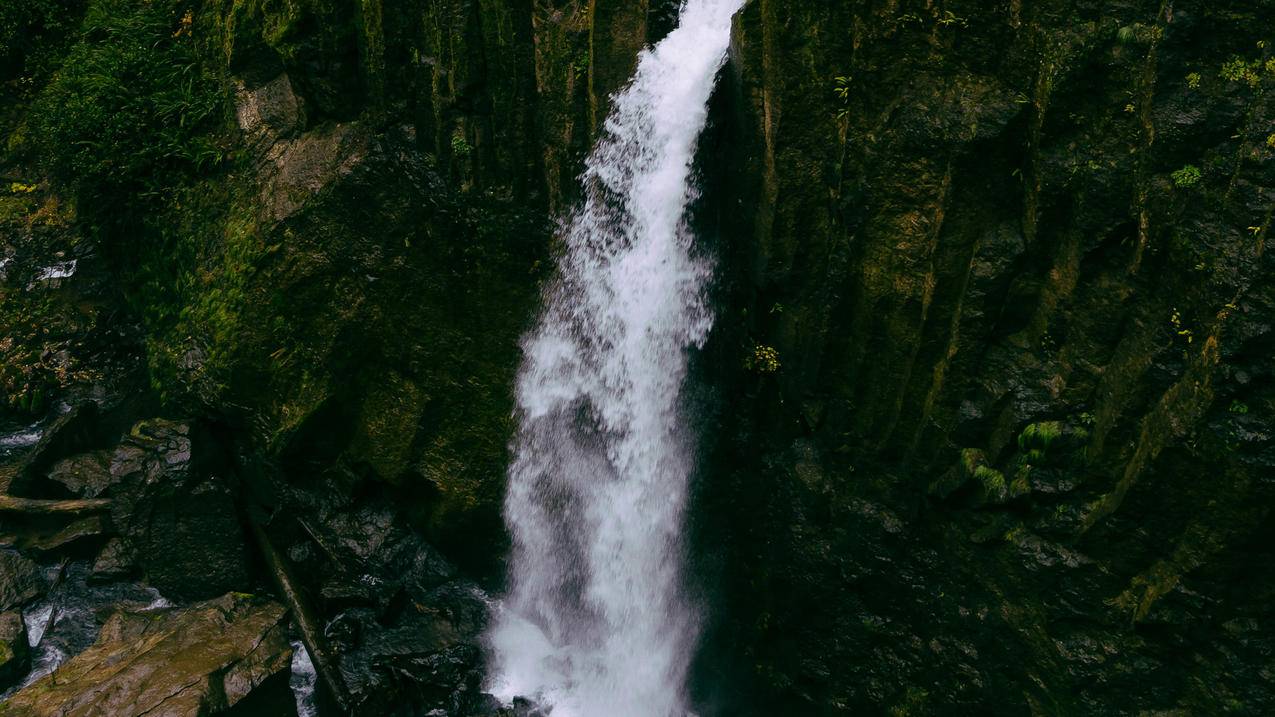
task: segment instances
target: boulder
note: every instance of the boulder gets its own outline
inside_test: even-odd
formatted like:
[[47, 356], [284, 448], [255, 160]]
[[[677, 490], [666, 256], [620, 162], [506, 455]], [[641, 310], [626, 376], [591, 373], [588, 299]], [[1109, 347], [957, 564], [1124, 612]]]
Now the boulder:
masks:
[[112, 538], [102, 547], [93, 564], [91, 570], [90, 580], [98, 582], [107, 582], [129, 577], [134, 571], [135, 557], [119, 538]]
[[163, 420], [141, 421], [116, 449], [109, 469], [116, 484], [107, 492], [113, 500], [111, 518], [128, 552], [135, 556], [149, 583], [174, 600], [198, 600], [249, 586], [248, 550], [230, 485], [203, 449], [203, 440], [194, 436], [190, 424]]
[[43, 433], [37, 444], [24, 458], [9, 487], [10, 494], [22, 496], [35, 496], [46, 488], [45, 474], [58, 462], [68, 456], [97, 446], [102, 440], [101, 422], [97, 403], [85, 402], [74, 407], [56, 419]]
[[43, 594], [47, 588], [47, 582], [41, 569], [34, 563], [14, 551], [4, 550], [0, 552], [0, 611], [6, 611], [23, 606]]
[[72, 716], [82, 717], [199, 716], [225, 713], [279, 716], [296, 714], [288, 684], [292, 649], [286, 635], [285, 608], [271, 601], [239, 593], [232, 593], [185, 608], [117, 612], [105, 623], [95, 643], [52, 673], [18, 692], [0, 706], [0, 714], [13, 717]]
[[110, 469], [112, 454], [108, 451], [96, 451], [77, 455], [60, 460], [50, 468], [48, 476], [49, 480], [62, 486], [69, 493], [77, 497], [95, 498], [103, 494], [114, 482]]
[[396, 502], [386, 495], [364, 496], [345, 504], [330, 485], [319, 482], [297, 498], [320, 503], [314, 515], [298, 506], [293, 509], [306, 537], [287, 552], [298, 575], [311, 582], [324, 621], [322, 630], [356, 714], [424, 714], [440, 709], [451, 715], [480, 714], [483, 655], [478, 646], [488, 612], [481, 595], [408, 521]]
[[17, 683], [30, 669], [31, 657], [26, 628], [21, 613], [14, 611], [0, 613], [0, 690], [5, 690]]

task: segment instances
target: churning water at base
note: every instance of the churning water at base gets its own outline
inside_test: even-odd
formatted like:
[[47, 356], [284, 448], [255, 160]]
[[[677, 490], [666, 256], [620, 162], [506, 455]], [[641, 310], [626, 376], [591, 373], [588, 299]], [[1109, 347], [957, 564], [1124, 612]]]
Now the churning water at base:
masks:
[[704, 344], [712, 319], [705, 295], [713, 266], [695, 251], [685, 215], [696, 194], [691, 178], [696, 144], [706, 122], [708, 102], [729, 43], [731, 18], [745, 0], [686, 0], [677, 30], [641, 56], [633, 82], [614, 98], [605, 133], [586, 163], [583, 203], [566, 228], [566, 246], [537, 328], [525, 341], [525, 357], [517, 387], [520, 425], [515, 439], [505, 514], [513, 539], [509, 595], [498, 610], [490, 633], [492, 690], [501, 699], [523, 695], [552, 708], [553, 717], [681, 717], [687, 714], [686, 675], [698, 635], [699, 614], [683, 590], [682, 534], [693, 447], [678, 408], [690, 350]]

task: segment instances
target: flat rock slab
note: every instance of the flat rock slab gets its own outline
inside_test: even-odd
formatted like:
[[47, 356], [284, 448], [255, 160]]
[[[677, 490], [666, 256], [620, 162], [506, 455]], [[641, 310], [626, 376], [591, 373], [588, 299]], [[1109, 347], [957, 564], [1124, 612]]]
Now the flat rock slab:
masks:
[[[0, 706], [0, 715], [7, 717], [191, 717], [221, 713], [233, 707], [266, 702], [272, 705], [270, 714], [285, 715], [291, 700], [287, 682], [292, 650], [286, 635], [285, 608], [272, 601], [235, 592], [185, 608], [118, 612], [107, 621], [94, 644], [50, 674], [22, 690]], [[267, 700], [262, 693], [278, 691]]]

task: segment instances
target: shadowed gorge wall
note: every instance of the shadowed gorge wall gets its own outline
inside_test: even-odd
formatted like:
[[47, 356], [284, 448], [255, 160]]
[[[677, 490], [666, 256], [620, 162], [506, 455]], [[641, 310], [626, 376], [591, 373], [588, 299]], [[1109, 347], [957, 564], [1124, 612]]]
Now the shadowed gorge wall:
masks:
[[1268, 684], [1271, 581], [1252, 570], [1271, 559], [1271, 259], [1265, 251], [1274, 197], [1269, 28], [1275, 6], [1190, 3], [786, 3], [755, 0], [737, 20], [730, 93], [733, 148], [719, 170], [728, 188], [722, 209], [734, 280], [730, 304], [738, 329], [723, 339], [745, 369], [728, 393], [723, 445], [703, 509], [727, 526], [705, 538], [710, 550], [726, 544], [734, 566], [722, 639], [781, 708], [805, 713], [977, 711], [1060, 714], [1178, 709], [1260, 714], [1275, 700]]

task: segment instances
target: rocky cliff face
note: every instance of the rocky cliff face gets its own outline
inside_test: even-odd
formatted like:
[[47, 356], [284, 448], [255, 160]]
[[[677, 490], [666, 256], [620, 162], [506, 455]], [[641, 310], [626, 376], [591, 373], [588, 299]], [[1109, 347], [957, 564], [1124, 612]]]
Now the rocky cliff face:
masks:
[[[696, 215], [718, 246], [722, 282], [717, 333], [700, 364], [712, 406], [694, 527], [705, 587], [715, 608], [698, 679], [706, 713], [1092, 713], [1272, 711], [1271, 559], [1272, 271], [1266, 247], [1275, 199], [1272, 2], [863, 1], [753, 0], [740, 15], [701, 162], [706, 196]], [[352, 592], [356, 573], [392, 578], [425, 535], [474, 578], [497, 580], [504, 548], [499, 516], [518, 337], [531, 320], [553, 245], [552, 219], [575, 199], [574, 178], [606, 112], [607, 96], [627, 79], [642, 44], [667, 32], [676, 2], [432, 0], [423, 3], [241, 0], [19, 0], [0, 11], [3, 154], [0, 193], [0, 387], [14, 431], [63, 401], [96, 400], [111, 408], [110, 439], [149, 415], [197, 416], [225, 453], [243, 523], [250, 508], [320, 600], [316, 619], [333, 627], [359, 693], [456, 708], [455, 684], [474, 687], [471, 602], [441, 597], [452, 568], [421, 569], [386, 602]], [[402, 644], [357, 637], [376, 622], [430, 635], [405, 687], [378, 672]], [[400, 597], [451, 604], [432, 633]], [[379, 525], [386, 551], [351, 531], [363, 519]]]
[[723, 654], [742, 653], [739, 669], [762, 682], [781, 708], [805, 713], [979, 711], [1054, 714], [1216, 710], [1255, 714], [1271, 709], [1270, 581], [1252, 570], [1271, 559], [1271, 259], [1265, 250], [1275, 198], [1269, 29], [1275, 6], [1184, 3], [785, 3], [757, 0], [740, 16], [723, 106], [730, 114], [721, 211], [733, 283], [722, 340], [752, 368], [736, 379], [720, 434], [726, 436], [705, 511], [728, 516], [708, 544], [730, 546]]

